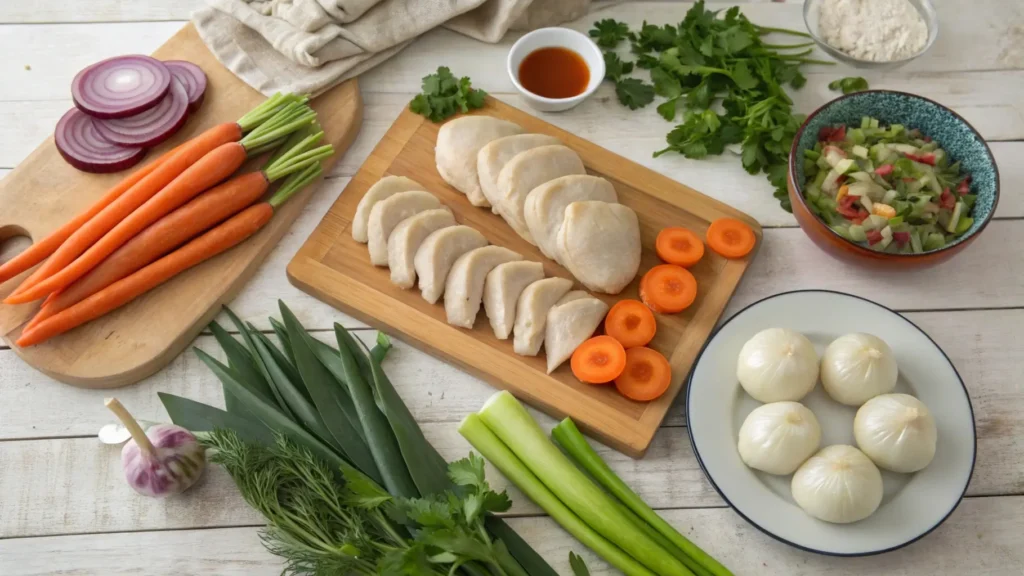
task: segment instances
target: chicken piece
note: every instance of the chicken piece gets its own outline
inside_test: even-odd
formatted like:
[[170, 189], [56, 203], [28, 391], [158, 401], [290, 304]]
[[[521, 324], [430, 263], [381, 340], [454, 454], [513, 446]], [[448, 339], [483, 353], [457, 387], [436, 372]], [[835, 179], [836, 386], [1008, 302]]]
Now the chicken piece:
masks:
[[488, 273], [484, 282], [483, 305], [496, 339], [507, 340], [512, 331], [515, 320], [517, 302], [520, 295], [528, 285], [544, 278], [543, 266], [540, 262], [524, 261], [502, 263]]
[[533, 148], [517, 154], [502, 169], [498, 178], [498, 185], [500, 200], [497, 211], [519, 235], [533, 245], [535, 242], [526, 224], [523, 212], [526, 197], [537, 186], [559, 177], [572, 174], [585, 174], [585, 168], [579, 156], [569, 148], [558, 144]]
[[555, 277], [538, 280], [527, 286], [519, 297], [517, 303], [515, 324], [513, 330], [514, 334], [513, 345], [515, 353], [526, 356], [537, 356], [545, 335], [545, 327], [548, 310], [564, 296], [571, 289], [573, 282], [567, 279]]
[[409, 191], [395, 194], [375, 204], [371, 210], [368, 222], [368, 246], [371, 263], [376, 266], [388, 266], [388, 240], [395, 227], [403, 220], [423, 211], [440, 208], [442, 203], [433, 195], [424, 191]]
[[446, 281], [444, 301], [448, 324], [472, 329], [481, 306], [485, 281], [488, 273], [501, 264], [522, 260], [522, 256], [514, 251], [498, 246], [486, 246], [469, 251], [458, 258], [452, 266]]
[[425, 189], [421, 184], [409, 178], [398, 176], [385, 176], [368, 189], [358, 203], [352, 223], [352, 238], [358, 242], [368, 243], [368, 223], [370, 212], [375, 204], [397, 193]]
[[476, 206], [489, 206], [480, 188], [477, 170], [477, 154], [481, 148], [492, 141], [502, 137], [523, 133], [522, 128], [516, 124], [488, 116], [475, 115], [458, 117], [445, 123], [440, 129], [437, 137], [435, 149], [435, 161], [439, 173], [446, 182], [467, 196], [471, 203]]
[[456, 225], [434, 231], [423, 240], [414, 257], [414, 268], [417, 275], [422, 296], [430, 304], [435, 304], [444, 292], [448, 274], [454, 262], [463, 254], [474, 249], [485, 246], [489, 243], [480, 232], [468, 226]]
[[394, 229], [389, 237], [387, 245], [388, 255], [388, 264], [392, 283], [404, 289], [412, 288], [415, 284], [416, 274], [414, 263], [414, 258], [418, 249], [426, 237], [433, 232], [439, 229], [456, 225], [455, 219], [450, 210], [446, 207], [421, 212], [400, 222]]
[[547, 363], [547, 374], [551, 373], [570, 357], [578, 346], [591, 337], [606, 315], [609, 309], [608, 305], [602, 301], [583, 292], [570, 299], [564, 297], [548, 311], [545, 329], [544, 345]]
[[566, 207], [573, 202], [582, 201], [598, 201], [617, 203], [617, 195], [613, 185], [606, 179], [590, 175], [569, 175], [557, 178], [536, 187], [527, 195], [524, 205], [524, 219], [537, 245], [546, 256], [558, 261], [557, 236], [563, 222]]
[[598, 201], [582, 201], [569, 204], [557, 239], [557, 248], [560, 262], [590, 291], [617, 294], [633, 280], [639, 268], [641, 257], [641, 249], [639, 225], [635, 212], [626, 206]]
[[480, 189], [496, 214], [501, 198], [498, 186], [498, 177], [502, 168], [515, 156], [521, 152], [541, 146], [562, 144], [559, 140], [551, 136], [540, 134], [517, 134], [496, 139], [482, 147], [477, 155], [477, 166]]

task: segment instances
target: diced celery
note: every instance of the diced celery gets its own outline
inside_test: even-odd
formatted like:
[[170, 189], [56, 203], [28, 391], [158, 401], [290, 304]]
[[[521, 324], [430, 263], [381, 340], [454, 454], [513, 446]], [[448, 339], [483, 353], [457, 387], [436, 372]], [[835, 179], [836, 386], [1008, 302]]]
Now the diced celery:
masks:
[[832, 169], [830, 169], [822, 183], [821, 188], [823, 192], [834, 195], [838, 189], [838, 179], [840, 178], [841, 174]]
[[859, 128], [854, 128], [847, 131], [847, 139], [856, 144], [863, 144], [866, 140], [864, 132]]
[[891, 240], [893, 237], [893, 232], [890, 226], [887, 224], [882, 228], [881, 228], [880, 232], [883, 238]]
[[930, 233], [924, 241], [923, 248], [926, 251], [935, 250], [945, 246], [945, 239], [942, 233], [937, 232], [935, 233]]
[[894, 175], [898, 177], [917, 177], [917, 173], [914, 162], [906, 158], [899, 158], [893, 163], [894, 169]]
[[873, 211], [872, 210], [873, 203], [870, 198], [866, 195], [860, 195], [860, 202], [865, 209], [869, 212]]
[[892, 204], [893, 208], [896, 210], [898, 217], [903, 217], [908, 215], [912, 212], [912, 208], [911, 203], [903, 200], [894, 200]]
[[890, 237], [887, 238], [883, 237], [878, 243], [873, 246], [878, 251], [884, 251], [888, 247], [889, 247], [892, 242], [892, 238]]
[[948, 156], [943, 149], [938, 149], [934, 151], [935, 157], [935, 162], [937, 167], [944, 169], [948, 166]]
[[821, 157], [821, 153], [817, 151], [810, 149], [804, 149], [804, 158], [811, 160], [816, 160]]
[[828, 196], [823, 194], [816, 201], [817, 206], [824, 212], [835, 212], [837, 208], [835, 200]]
[[934, 141], [926, 142], [920, 147], [920, 151], [924, 153], [929, 152], [935, 152], [938, 148], [938, 143]]
[[889, 128], [890, 131], [894, 136], [903, 132], [904, 132], [904, 126], [900, 124], [891, 124]]
[[869, 149], [869, 153], [872, 159], [877, 163], [884, 163], [889, 158], [890, 152], [887, 146], [882, 143], [872, 145]]
[[818, 167], [822, 170], [826, 171], [831, 169], [832, 167], [824, 156], [821, 156], [815, 161]]
[[919, 253], [923, 252], [922, 244], [919, 232], [915, 230], [911, 232], [910, 240], [910, 244], [912, 249], [914, 253]]
[[967, 194], [961, 197], [961, 201], [963, 202], [965, 207], [965, 211], [969, 213], [973, 207], [976, 201], [977, 196], [973, 194]]
[[869, 154], [869, 150], [863, 146], [857, 145], [852, 146], [852, 153], [856, 156], [867, 159]]
[[812, 177], [819, 171], [816, 163], [812, 160], [808, 159], [804, 159], [803, 164], [804, 172], [807, 177]]
[[920, 193], [925, 183], [921, 180], [916, 180], [905, 184], [905, 194], [907, 195], [916, 194]]
[[813, 182], [813, 184], [819, 188], [821, 188], [822, 184], [828, 175], [828, 171], [824, 170], [819, 170], [815, 176]]
[[951, 233], [954, 233], [957, 229], [960, 218], [963, 212], [964, 204], [962, 201], [957, 201], [951, 214], [949, 221], [946, 225], [946, 230]]
[[875, 118], [871, 118], [870, 121], [870, 127], [873, 128], [879, 128], [880, 124], [880, 123], [879, 119]]
[[952, 213], [949, 211], [944, 210], [939, 212], [936, 219], [937, 224], [944, 230], [947, 229], [950, 223], [950, 217]]
[[954, 232], [956, 235], [960, 235], [968, 231], [974, 223], [974, 219], [970, 217], [962, 217], [957, 224]]
[[861, 242], [867, 241], [865, 229], [862, 225], [858, 225], [854, 224], [849, 226], [848, 232], [850, 239], [856, 241]]
[[845, 225], [841, 224], [833, 225], [830, 228], [842, 237], [846, 239], [851, 239], [849, 232], [849, 227]]
[[888, 220], [885, 218], [877, 215], [871, 214], [863, 221], [862, 225], [865, 231], [875, 230], [879, 230], [888, 225]]
[[882, 203], [890, 205], [894, 202], [898, 195], [898, 192], [894, 190], [889, 190], [884, 193], [881, 199]]
[[871, 127], [871, 121], [872, 119], [870, 117], [864, 116], [861, 121], [861, 126], [860, 126], [862, 129]]
[[897, 227], [903, 224], [904, 220], [902, 216], [897, 216], [889, 219], [888, 222], [890, 227]]
[[817, 187], [813, 182], [805, 187], [804, 192], [806, 197], [812, 199], [816, 199], [821, 196], [821, 192], [819, 187]]
[[855, 165], [854, 160], [849, 158], [845, 158], [834, 164], [833, 169], [839, 174], [844, 174], [850, 171]]

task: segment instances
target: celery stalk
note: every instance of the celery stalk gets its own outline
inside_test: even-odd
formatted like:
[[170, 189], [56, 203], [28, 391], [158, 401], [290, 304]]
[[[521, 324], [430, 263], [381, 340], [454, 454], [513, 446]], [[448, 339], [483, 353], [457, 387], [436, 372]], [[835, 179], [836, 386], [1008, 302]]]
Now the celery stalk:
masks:
[[731, 572], [709, 555], [682, 535], [663, 519], [652, 509], [626, 484], [614, 473], [589, 444], [570, 418], [566, 418], [552, 430], [552, 437], [566, 452], [608, 491], [616, 497], [638, 516], [666, 538], [690, 559], [697, 564], [698, 568], [688, 565], [693, 571], [699, 574], [698, 569], [715, 576], [732, 576]]
[[628, 576], [654, 576], [656, 575], [595, 531], [562, 503], [484, 423], [478, 414], [469, 414], [459, 426], [459, 431], [462, 436], [517, 487], [556, 521], [568, 532], [585, 545]]
[[621, 510], [613, 499], [585, 475], [554, 445], [520, 403], [508, 391], [495, 394], [487, 401], [479, 412], [482, 421], [526, 466], [563, 503], [593, 529], [660, 576], [693, 576], [693, 573], [667, 551], [652, 540]]

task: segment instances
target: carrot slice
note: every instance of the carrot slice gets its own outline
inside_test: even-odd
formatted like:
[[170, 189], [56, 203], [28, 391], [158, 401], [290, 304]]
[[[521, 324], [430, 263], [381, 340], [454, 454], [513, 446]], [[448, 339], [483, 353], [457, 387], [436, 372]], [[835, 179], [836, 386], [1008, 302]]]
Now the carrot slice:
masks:
[[626, 299], [618, 302], [612, 307], [605, 319], [605, 333], [617, 340], [627, 349], [648, 344], [655, 335], [657, 327], [656, 320], [650, 309], [641, 302], [636, 300]]
[[621, 374], [626, 364], [626, 352], [619, 341], [607, 335], [600, 335], [583, 342], [574, 352], [571, 358], [571, 368], [574, 375], [583, 382], [593, 384], [601, 384], [613, 381]]
[[697, 285], [695, 277], [686, 269], [676, 265], [664, 264], [650, 269], [642, 278], [639, 290], [641, 301], [655, 312], [666, 314], [676, 313], [686, 309], [694, 302], [697, 294]]
[[625, 368], [614, 382], [617, 390], [625, 397], [638, 401], [649, 401], [658, 398], [667, 391], [671, 383], [671, 367], [667, 359], [660, 353], [652, 349], [644, 347], [636, 347], [626, 350]]
[[721, 218], [712, 222], [708, 230], [706, 238], [709, 247], [721, 256], [728, 258], [741, 258], [752, 251], [756, 243], [756, 237], [752, 228], [743, 222], [730, 218]]
[[680, 227], [670, 227], [660, 231], [656, 240], [656, 251], [659, 257], [667, 263], [677, 265], [688, 268], [696, 264], [704, 255], [704, 244], [697, 234], [688, 229]]

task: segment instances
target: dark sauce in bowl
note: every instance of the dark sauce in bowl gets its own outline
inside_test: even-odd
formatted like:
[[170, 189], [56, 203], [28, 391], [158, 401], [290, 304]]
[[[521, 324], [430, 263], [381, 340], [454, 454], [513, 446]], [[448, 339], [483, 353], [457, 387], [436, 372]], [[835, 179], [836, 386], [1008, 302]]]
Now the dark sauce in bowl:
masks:
[[575, 97], [585, 92], [590, 80], [590, 71], [583, 57], [575, 51], [561, 47], [544, 47], [533, 51], [524, 58], [519, 67], [518, 78], [521, 85], [528, 91], [539, 96], [554, 99], [561, 99]]

